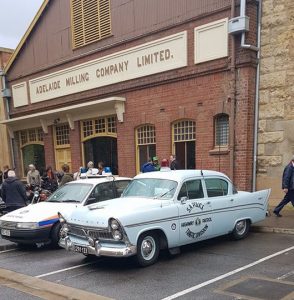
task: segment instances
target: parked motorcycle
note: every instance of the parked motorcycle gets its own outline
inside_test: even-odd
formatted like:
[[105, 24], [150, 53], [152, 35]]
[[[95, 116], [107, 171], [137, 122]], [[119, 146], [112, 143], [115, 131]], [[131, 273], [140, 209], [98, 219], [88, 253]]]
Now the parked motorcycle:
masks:
[[47, 200], [47, 199], [51, 194], [52, 193], [48, 190], [41, 187], [37, 185], [27, 185], [27, 189], [26, 191], [28, 200], [27, 204], [35, 204], [39, 202]]

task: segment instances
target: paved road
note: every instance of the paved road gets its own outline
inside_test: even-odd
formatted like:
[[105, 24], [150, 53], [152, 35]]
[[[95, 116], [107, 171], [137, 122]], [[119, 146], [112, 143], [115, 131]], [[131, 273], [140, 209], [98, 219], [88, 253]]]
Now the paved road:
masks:
[[[47, 248], [18, 250], [0, 253], [0, 268], [7, 269], [20, 273], [40, 278], [52, 282], [116, 299], [182, 299], [216, 299], [220, 300], [233, 299], [249, 299], [251, 292], [260, 299], [279, 299], [293, 292], [289, 299], [294, 299], [294, 235], [273, 234], [251, 233], [247, 239], [239, 241], [232, 241], [227, 236], [192, 245], [183, 247], [182, 254], [171, 259], [163, 252], [158, 263], [148, 268], [138, 268], [131, 259], [112, 259], [106, 258], [88, 259], [79, 254], [68, 253], [64, 250], [52, 250]], [[2, 291], [7, 299], [29, 299], [27, 294], [23, 295], [10, 288], [1, 286], [0, 280], [0, 295]]]

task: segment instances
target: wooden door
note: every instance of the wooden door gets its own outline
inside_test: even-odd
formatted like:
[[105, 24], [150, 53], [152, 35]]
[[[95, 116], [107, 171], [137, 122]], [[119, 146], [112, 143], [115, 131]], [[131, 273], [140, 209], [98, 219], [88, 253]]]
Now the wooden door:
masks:
[[69, 147], [65, 147], [67, 148], [60, 148], [56, 149], [56, 168], [58, 171], [62, 170], [62, 165], [67, 164], [68, 164], [70, 168], [70, 172], [73, 173], [74, 171], [71, 167], [71, 148]]

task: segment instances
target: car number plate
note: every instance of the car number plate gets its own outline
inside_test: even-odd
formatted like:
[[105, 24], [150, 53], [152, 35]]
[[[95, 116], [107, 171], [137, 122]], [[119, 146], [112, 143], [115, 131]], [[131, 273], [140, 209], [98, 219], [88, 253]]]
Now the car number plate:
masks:
[[79, 253], [88, 254], [88, 250], [87, 247], [77, 246], [75, 246], [74, 249], [74, 251]]
[[1, 230], [1, 235], [6, 236], [10, 236], [11, 234], [10, 235], [10, 230], [2, 229]]

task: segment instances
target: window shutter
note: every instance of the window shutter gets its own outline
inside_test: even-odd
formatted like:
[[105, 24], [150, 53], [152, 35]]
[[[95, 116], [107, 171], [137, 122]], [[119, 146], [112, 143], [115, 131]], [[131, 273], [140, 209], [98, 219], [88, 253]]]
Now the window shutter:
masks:
[[111, 33], [110, 5], [110, 0], [71, 0], [72, 6], [71, 5], [72, 14], [72, 27], [73, 47], [75, 48], [80, 47], [99, 40], [110, 35]]

